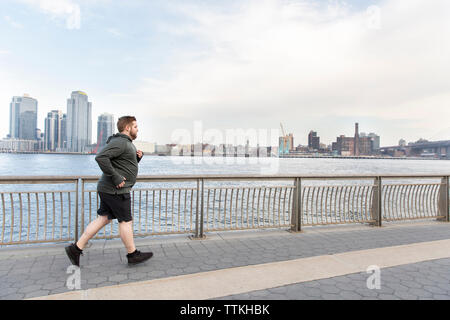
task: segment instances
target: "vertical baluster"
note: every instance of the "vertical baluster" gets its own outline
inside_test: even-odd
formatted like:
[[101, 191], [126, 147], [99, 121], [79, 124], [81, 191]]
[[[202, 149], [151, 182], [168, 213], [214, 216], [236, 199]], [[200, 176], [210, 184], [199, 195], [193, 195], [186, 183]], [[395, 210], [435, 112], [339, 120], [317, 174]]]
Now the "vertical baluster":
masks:
[[[60, 196], [60, 239], [64, 238], [63, 237], [63, 230], [62, 232], [63, 224], [63, 199], [62, 192], [59, 192]], [[28, 196], [28, 200], [30, 200], [29, 198]]]
[[257, 227], [261, 226], [260, 225], [260, 216], [259, 209], [260, 199], [261, 187], [258, 187], [258, 194], [257, 207], [256, 211], [257, 217]]
[[11, 218], [10, 222], [11, 226], [10, 235], [10, 242], [14, 241], [13, 240], [14, 224], [14, 205], [13, 194], [11, 191], [10, 195], [11, 211]]
[[271, 197], [272, 189], [270, 186], [269, 189], [268, 203], [267, 210], [268, 208], [267, 221], [270, 226], [270, 209]]
[[265, 208], [266, 192], [267, 189], [264, 185], [263, 189], [264, 187], [263, 201], [263, 205], [262, 216], [263, 226], [265, 226], [266, 225], [265, 220]]
[[422, 210], [422, 215], [421, 213], [420, 217], [424, 217], [426, 214], [425, 215], [426, 206], [425, 202], [426, 202], [425, 198], [426, 192], [426, 187], [428, 187], [424, 184], [422, 189], [421, 198], [422, 206], [421, 204]]
[[145, 232], [148, 233], [148, 224], [149, 226], [148, 219], [148, 190], [146, 190], [146, 202], [145, 206], [146, 210], [145, 227]]
[[439, 199], [437, 191], [440, 189], [440, 185], [435, 185], [432, 192], [432, 198], [431, 202], [432, 206], [432, 211], [434, 212], [433, 216], [438, 216], [439, 214], [437, 207], [438, 199]]
[[177, 226], [177, 231], [179, 232], [181, 231], [180, 224], [180, 216], [181, 214], [180, 210], [181, 204], [181, 189], [178, 189], [178, 203], [177, 205], [178, 209]]
[[251, 209], [252, 215], [252, 228], [254, 228], [254, 204], [255, 198], [256, 188], [253, 188], [252, 201], [252, 211]]
[[165, 208], [166, 206], [165, 210], [166, 232], [168, 232], [168, 189], [166, 189], [165, 196]]
[[233, 205], [233, 198], [234, 188], [231, 188], [230, 205], [230, 221], [229, 226], [230, 224], [230, 230], [233, 229], [232, 224], [232, 213], [233, 209], [232, 211]]
[[[159, 213], [158, 224], [159, 222], [158, 231], [160, 234], [161, 230], [161, 203], [162, 191], [160, 188], [159, 193], [159, 197], [158, 201]], [[192, 208], [191, 206], [191, 210], [192, 212]]]
[[[70, 226], [71, 220], [71, 215], [72, 211], [71, 206], [71, 199], [70, 192], [68, 193], [69, 197], [69, 210], [68, 225], [68, 233], [69, 237], [68, 238], [70, 237], [70, 230], [71, 224]], [[77, 199], [77, 196], [76, 197]]]
[[[352, 209], [354, 214], [355, 220], [355, 222], [360, 222], [361, 220], [358, 208], [358, 201], [360, 189], [360, 186], [355, 186], [355, 190], [352, 197]], [[356, 199], [356, 211], [355, 208], [355, 197]]]
[[367, 221], [369, 220], [368, 205], [368, 197], [370, 190], [370, 186], [365, 186], [364, 189], [363, 193], [364, 201], [364, 210], [363, 208], [364, 213], [364, 217], [365, 221]]
[[35, 195], [36, 201], [36, 239], [34, 240], [38, 240], [39, 234], [39, 201], [38, 194], [36, 191]]
[[[153, 234], [156, 233], [155, 230], [155, 191], [153, 188], [152, 193], [152, 220], [151, 218], [152, 224], [152, 232]], [[185, 229], [186, 227], [186, 216], [185, 218]]]
[[141, 234], [141, 211], [142, 195], [142, 190], [139, 190], [139, 208], [138, 213], [139, 211], [138, 225], [139, 223], [138, 229], [138, 233]]
[[[235, 213], [235, 229], [238, 229], [238, 205], [239, 199], [240, 189], [239, 187], [235, 190], [237, 190], [236, 195]], [[242, 206], [242, 198], [241, 200], [241, 208]], [[240, 213], [242, 217], [242, 209]]]
[[286, 208], [287, 192], [287, 188], [286, 186], [283, 198], [283, 224], [286, 224]]
[[[21, 241], [22, 235], [21, 237], [23, 225], [23, 208], [22, 199], [22, 195], [23, 194], [19, 193], [20, 212], [20, 222], [19, 237], [19, 241]], [[52, 238], [53, 240], [53, 237]]]
[[211, 189], [209, 188], [207, 188], [208, 194], [207, 193], [206, 210], [206, 222], [207, 220], [206, 226], [206, 230], [204, 231], [209, 231], [210, 227], [209, 229], [209, 209], [210, 199], [210, 195]]
[[190, 225], [190, 230], [192, 230], [192, 226], [193, 210], [193, 193], [194, 189], [191, 189], [191, 199], [190, 204], [191, 202], [190, 220], [191, 218]]
[[278, 200], [278, 208], [277, 212], [278, 218], [278, 226], [281, 226], [280, 216], [281, 200], [281, 195], [283, 191], [284, 188], [282, 187], [281, 186], [279, 195]]
[[431, 217], [432, 216], [431, 207], [431, 198], [430, 198], [432, 187], [434, 187], [434, 186], [430, 184], [427, 186], [426, 193], [426, 206], [427, 210], [426, 211], [426, 215], [427, 217]]
[[[304, 210], [306, 218], [305, 221], [306, 222], [305, 225], [312, 224], [312, 217], [310, 216], [310, 212], [308, 209], [309, 205], [308, 205], [310, 197], [309, 198], [311, 188], [308, 186], [304, 187], [304, 190], [303, 194], [306, 194], [306, 201], [302, 201], [302, 206], [304, 203]], [[307, 193], [306, 191], [307, 188]], [[284, 212], [284, 207], [283, 210]]]
[[216, 190], [217, 190], [214, 186], [213, 201], [213, 207], [212, 205], [213, 210], [212, 219], [212, 229], [214, 229], [215, 223], [215, 215], [216, 199]]
[[249, 228], [249, 211], [248, 213], [249, 206], [250, 192], [250, 188], [247, 188], [247, 199], [246, 214], [247, 228]]
[[3, 216], [2, 231], [2, 235], [1, 242], [3, 245], [4, 241], [5, 226], [6, 220], [6, 213], [5, 204], [4, 193], [1, 193], [2, 202]]
[[[322, 200], [323, 200], [323, 189], [320, 185], [318, 188], [318, 191], [316, 195], [316, 201], [315, 199], [316, 207], [316, 215], [319, 220], [319, 213], [320, 215], [320, 222], [317, 224], [323, 224], [323, 214], [322, 216], [323, 210], [322, 212], [323, 206], [322, 201], [320, 201], [320, 212], [319, 209], [319, 199]], [[322, 196], [321, 194], [322, 192]]]
[[45, 209], [44, 226], [44, 240], [48, 239], [47, 238], [47, 219], [48, 221], [47, 216], [48, 212], [47, 207], [47, 194], [48, 193], [44, 192], [44, 199]]
[[325, 217], [325, 224], [328, 224], [329, 223], [328, 218], [328, 200], [329, 188], [331, 187], [327, 186], [323, 188], [327, 189], [326, 190], [325, 197], [323, 200], [325, 201], [325, 213], [324, 211]]
[[174, 203], [175, 195], [174, 197], [175, 189], [170, 190], [172, 191], [172, 196], [171, 209], [171, 213], [170, 218], [171, 216], [172, 232], [176, 231], [175, 230], [175, 225], [174, 218], [175, 218], [174, 216], [175, 212], [174, 207]]

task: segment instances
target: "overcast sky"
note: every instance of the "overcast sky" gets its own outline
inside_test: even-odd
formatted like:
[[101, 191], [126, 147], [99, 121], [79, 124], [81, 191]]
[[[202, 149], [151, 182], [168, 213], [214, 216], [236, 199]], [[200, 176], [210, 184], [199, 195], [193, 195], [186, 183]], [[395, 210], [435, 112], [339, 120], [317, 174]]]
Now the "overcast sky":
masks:
[[193, 131], [195, 121], [202, 121], [203, 130], [214, 129], [225, 134], [225, 129], [264, 130], [278, 129], [281, 121], [286, 131], [294, 134], [295, 144], [306, 144], [308, 131], [316, 130], [322, 142], [331, 143], [340, 134], [353, 135], [355, 122], [359, 122], [360, 131], [380, 134], [382, 146], [395, 145], [401, 137], [411, 142], [421, 138], [437, 140], [450, 138], [450, 0], [327, 1], [323, 0], [170, 0], [1, 0], [0, 5], [0, 105], [3, 116], [0, 120], [0, 136], [5, 137], [9, 130], [9, 106], [12, 96], [28, 93], [39, 101], [38, 125], [42, 130], [46, 113], [52, 109], [66, 110], [67, 99], [74, 90], [86, 91], [93, 106], [93, 132], [96, 132], [96, 121], [99, 114], [109, 112], [117, 116], [128, 114], [137, 116], [140, 129], [139, 139], [165, 144], [170, 143], [175, 133], [182, 129]]

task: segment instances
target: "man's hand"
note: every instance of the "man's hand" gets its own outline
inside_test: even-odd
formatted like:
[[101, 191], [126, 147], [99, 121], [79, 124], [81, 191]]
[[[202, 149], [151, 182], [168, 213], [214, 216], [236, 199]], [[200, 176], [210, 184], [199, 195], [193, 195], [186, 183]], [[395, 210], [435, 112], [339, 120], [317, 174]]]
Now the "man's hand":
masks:
[[137, 156], [140, 158], [144, 157], [143, 156], [143, 152], [141, 150], [137, 150]]
[[125, 181], [126, 179], [124, 176], [124, 181], [117, 186], [115, 187], [119, 189], [121, 188], [125, 185]]

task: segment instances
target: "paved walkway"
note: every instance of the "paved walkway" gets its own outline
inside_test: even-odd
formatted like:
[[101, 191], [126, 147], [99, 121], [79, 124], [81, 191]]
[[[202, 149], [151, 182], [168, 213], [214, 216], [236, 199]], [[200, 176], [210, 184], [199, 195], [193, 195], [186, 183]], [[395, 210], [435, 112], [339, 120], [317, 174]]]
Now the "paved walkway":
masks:
[[[125, 251], [120, 241], [94, 241], [81, 258], [81, 288], [84, 292], [88, 289], [118, 286], [126, 287], [157, 279], [167, 282], [171, 277], [193, 275], [197, 274], [227, 269], [234, 270], [238, 267], [252, 266], [259, 267], [265, 264], [298, 260], [308, 258], [347, 253], [355, 251], [406, 245], [414, 245], [427, 242], [437, 245], [439, 241], [450, 239], [450, 224], [435, 222], [391, 224], [381, 228], [365, 226], [354, 226], [306, 228], [304, 232], [296, 234], [283, 231], [258, 231], [228, 232], [209, 234], [207, 240], [188, 240], [185, 236], [165, 236], [137, 239], [137, 247], [142, 250], [150, 249], [156, 254], [148, 263], [130, 268], [126, 265]], [[278, 299], [294, 299], [333, 298], [329, 294], [339, 289], [340, 296], [348, 299], [364, 297], [359, 291], [367, 289], [372, 298], [385, 298], [385, 294], [395, 294], [395, 289], [383, 284], [389, 280], [390, 286], [395, 284], [388, 279], [396, 277], [398, 268], [412, 268], [418, 272], [399, 284], [400, 294], [397, 298], [430, 297], [429, 294], [415, 295], [412, 289], [433, 290], [431, 298], [442, 299], [450, 296], [448, 258], [437, 257], [429, 257], [427, 262], [421, 262], [382, 269], [382, 290], [375, 292], [368, 289], [365, 282], [369, 275], [361, 270], [330, 277], [325, 279], [280, 285], [233, 295], [225, 291], [222, 296], [216, 294], [213, 298], [246, 299], [257, 298]], [[0, 248], [0, 299], [21, 299], [52, 295], [71, 291], [66, 287], [68, 260], [63, 250], [64, 244], [56, 245], [32, 246], [25, 248]], [[423, 272], [423, 268], [431, 270], [429, 274]], [[330, 283], [334, 283], [335, 289], [329, 289]], [[325, 289], [312, 290], [323, 285]], [[340, 282], [348, 285], [341, 289]], [[191, 299], [189, 294], [182, 299]], [[410, 279], [411, 284], [404, 285]]]

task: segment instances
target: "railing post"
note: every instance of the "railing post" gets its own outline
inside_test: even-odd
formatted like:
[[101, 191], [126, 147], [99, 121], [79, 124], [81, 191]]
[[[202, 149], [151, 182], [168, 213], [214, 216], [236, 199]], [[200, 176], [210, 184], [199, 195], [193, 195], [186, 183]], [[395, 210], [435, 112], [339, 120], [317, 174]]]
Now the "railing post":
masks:
[[84, 191], [84, 187], [85, 183], [83, 178], [79, 179], [81, 180], [81, 233], [85, 232], [84, 231], [85, 226], [84, 223], [84, 215], [85, 211], [84, 204], [85, 206]]
[[[195, 234], [189, 238], [193, 239], [202, 239], [206, 236], [203, 235], [203, 222], [204, 218], [203, 217], [204, 195], [204, 180], [202, 179], [197, 179], [197, 186], [196, 207], [196, 215], [195, 230]], [[201, 207], [199, 204], [200, 201]]]
[[374, 184], [374, 188], [375, 188], [371, 206], [372, 210], [371, 211], [371, 219], [376, 221], [370, 225], [381, 227], [382, 225], [382, 179], [380, 176], [375, 178]]
[[76, 181], [76, 189], [75, 194], [76, 192], [75, 201], [75, 230], [74, 241], [75, 243], [78, 239], [78, 221], [79, 207], [78, 209], [79, 203], [79, 184], [80, 180], [79, 177]]
[[200, 231], [199, 238], [205, 238], [204, 233], [203, 235], [204, 219], [204, 179], [201, 179], [200, 183], [201, 185], [201, 199], [200, 220]]
[[449, 177], [447, 176], [442, 178], [439, 193], [439, 206], [438, 204], [439, 210], [438, 214], [441, 218], [436, 219], [439, 221], [448, 222], [449, 222], [449, 216], [450, 218], [449, 209], [450, 211], [449, 204]]
[[293, 206], [291, 220], [291, 227], [290, 231], [293, 232], [301, 232], [302, 213], [301, 192], [301, 178], [295, 178], [294, 184], [295, 186], [295, 191], [293, 201]]

